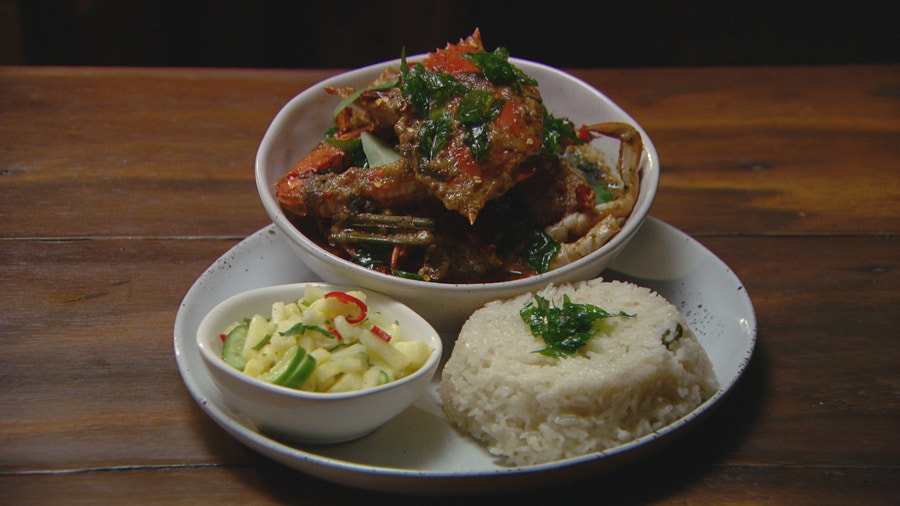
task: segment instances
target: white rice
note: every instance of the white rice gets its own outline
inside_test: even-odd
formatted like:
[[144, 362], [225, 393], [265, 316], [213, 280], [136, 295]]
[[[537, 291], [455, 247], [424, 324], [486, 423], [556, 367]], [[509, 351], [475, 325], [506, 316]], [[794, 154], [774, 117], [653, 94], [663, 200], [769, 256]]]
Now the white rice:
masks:
[[[678, 310], [658, 294], [634, 284], [594, 280], [573, 285], [550, 286], [538, 293], [560, 307], [565, 293], [575, 303], [590, 303], [613, 313], [623, 311], [636, 316], [612, 318], [616, 325], [610, 333], [591, 338], [588, 344], [573, 356], [553, 358], [534, 352], [545, 347], [544, 341], [533, 336], [518, 313], [533, 297], [533, 293], [490, 303], [473, 314], [464, 325], [443, 373], [439, 393], [447, 417], [458, 427], [484, 443], [490, 452], [509, 465], [524, 466], [579, 456], [615, 447], [659, 429], [688, 414], [719, 388], [711, 362]], [[674, 335], [678, 323], [683, 327], [682, 337], [667, 346], [662, 341], [663, 334]]]

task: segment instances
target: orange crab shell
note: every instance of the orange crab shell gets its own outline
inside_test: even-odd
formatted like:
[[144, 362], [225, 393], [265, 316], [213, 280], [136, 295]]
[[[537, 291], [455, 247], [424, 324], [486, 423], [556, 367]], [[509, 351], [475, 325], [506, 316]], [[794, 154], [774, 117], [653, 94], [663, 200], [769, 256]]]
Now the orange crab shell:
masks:
[[457, 44], [447, 44], [444, 49], [439, 49], [431, 53], [424, 59], [422, 63], [425, 68], [432, 72], [445, 72], [456, 75], [482, 72], [479, 68], [462, 57], [466, 54], [483, 51], [484, 47], [481, 38], [479, 29], [476, 29], [472, 35], [465, 39], [461, 39]]

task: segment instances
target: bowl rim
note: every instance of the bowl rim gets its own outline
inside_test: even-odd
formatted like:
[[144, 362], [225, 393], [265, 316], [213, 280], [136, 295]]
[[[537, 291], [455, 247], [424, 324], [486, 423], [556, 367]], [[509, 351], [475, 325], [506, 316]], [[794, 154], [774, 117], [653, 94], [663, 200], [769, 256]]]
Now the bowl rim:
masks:
[[[195, 338], [203, 361], [231, 377], [268, 392], [304, 400], [323, 401], [337, 401], [365, 397], [382, 392], [399, 388], [427, 374], [436, 372], [443, 354], [443, 345], [440, 335], [427, 320], [409, 307], [384, 293], [369, 289], [354, 286], [315, 281], [310, 281], [266, 286], [240, 292], [231, 296], [220, 302], [205, 315], [198, 326]], [[226, 315], [232, 314], [241, 302], [248, 299], [266, 301], [270, 304], [281, 301], [268, 295], [302, 288], [308, 285], [313, 285], [343, 291], [356, 290], [366, 294], [369, 307], [390, 317], [387, 312], [376, 308], [387, 304], [392, 312], [403, 312], [409, 318], [418, 321], [428, 331], [420, 333], [421, 337], [408, 337], [404, 334], [404, 340], [420, 340], [432, 347], [432, 353], [422, 366], [410, 375], [375, 387], [347, 392], [312, 392], [274, 384], [246, 375], [224, 362], [219, 354], [214, 351], [210, 341], [220, 338], [221, 332], [217, 333], [211, 327], [216, 319], [227, 320]], [[245, 316], [236, 316], [230, 321], [236, 321]], [[376, 298], [371, 303], [369, 297]]]
[[[583, 80], [561, 69], [525, 59], [510, 57], [509, 61], [517, 65], [542, 70], [578, 85], [611, 108], [641, 134], [643, 145], [640, 161], [641, 187], [636, 205], [620, 230], [614, 237], [600, 247], [581, 258], [547, 272], [513, 280], [476, 283], [443, 283], [404, 278], [378, 272], [327, 252], [293, 225], [274, 197], [271, 186], [265, 179], [267, 155], [271, 152], [276, 139], [294, 111], [311, 98], [321, 95], [325, 86], [351, 79], [358, 75], [385, 69], [402, 63], [400, 58], [372, 64], [337, 74], [311, 85], [290, 99], [278, 112], [269, 125], [258, 147], [254, 168], [257, 190], [263, 205], [273, 223], [286, 234], [290, 241], [296, 243], [310, 254], [320, 258], [324, 262], [335, 262], [355, 275], [374, 279], [407, 289], [431, 289], [443, 292], [476, 292], [494, 290], [528, 289], [560, 278], [624, 246], [644, 222], [655, 200], [659, 185], [659, 173], [658, 154], [650, 137], [633, 117], [601, 91]], [[408, 62], [425, 58], [426, 53], [406, 57]], [[646, 185], [645, 197], [641, 200], [640, 193]]]

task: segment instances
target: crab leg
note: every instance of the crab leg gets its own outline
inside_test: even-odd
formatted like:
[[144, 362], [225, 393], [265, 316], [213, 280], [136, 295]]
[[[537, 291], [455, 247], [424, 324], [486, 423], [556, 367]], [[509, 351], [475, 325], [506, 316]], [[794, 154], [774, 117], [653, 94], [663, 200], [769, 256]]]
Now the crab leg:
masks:
[[[632, 211], [637, 200], [640, 182], [640, 160], [643, 148], [642, 138], [638, 131], [628, 124], [611, 122], [592, 125], [582, 128], [591, 139], [603, 136], [618, 139], [619, 145], [617, 164], [611, 175], [615, 181], [612, 186], [616, 188], [613, 199], [607, 202], [598, 203], [590, 210], [568, 214], [545, 230], [552, 238], [561, 244], [561, 248], [555, 259], [551, 263], [551, 268], [556, 268], [581, 258], [594, 251], [607, 242], [619, 231], [621, 226]], [[571, 242], [565, 242], [568, 238], [574, 236], [580, 238]]]

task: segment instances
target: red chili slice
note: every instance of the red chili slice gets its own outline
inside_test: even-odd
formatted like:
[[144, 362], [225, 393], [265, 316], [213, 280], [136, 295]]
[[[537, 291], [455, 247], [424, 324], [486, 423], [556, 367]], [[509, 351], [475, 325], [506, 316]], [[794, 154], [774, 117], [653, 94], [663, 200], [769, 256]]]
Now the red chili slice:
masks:
[[353, 317], [348, 315], [347, 320], [348, 323], [358, 323], [364, 320], [367, 314], [367, 305], [357, 298], [344, 292], [337, 291], [333, 291], [325, 294], [324, 298], [333, 298], [342, 303], [355, 305], [359, 309], [359, 314]]
[[223, 342], [226, 340], [227, 336], [225, 333], [221, 333], [223, 334], [220, 334], [220, 337]]
[[370, 330], [374, 335], [387, 342], [391, 340], [392, 336], [384, 330], [376, 326], [372, 326]]

